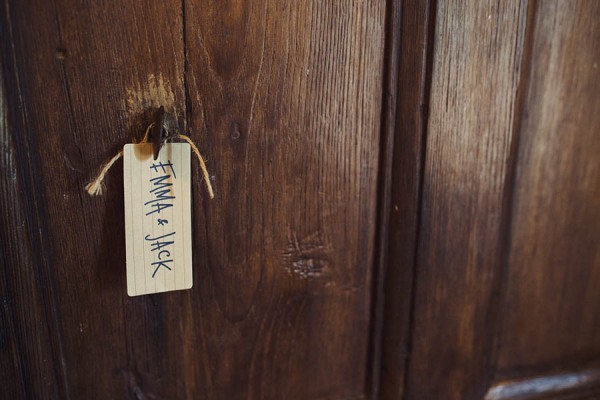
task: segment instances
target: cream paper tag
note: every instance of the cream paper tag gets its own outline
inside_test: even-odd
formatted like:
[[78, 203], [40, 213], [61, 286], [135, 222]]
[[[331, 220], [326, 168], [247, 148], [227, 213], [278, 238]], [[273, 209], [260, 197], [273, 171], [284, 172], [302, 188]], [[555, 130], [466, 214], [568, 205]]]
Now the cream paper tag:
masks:
[[191, 196], [191, 160], [190, 145], [186, 143], [166, 143], [162, 148], [157, 159], [153, 159], [152, 143], [128, 144], [124, 146], [124, 189], [127, 277], [127, 293], [132, 296], [192, 288], [192, 267]]

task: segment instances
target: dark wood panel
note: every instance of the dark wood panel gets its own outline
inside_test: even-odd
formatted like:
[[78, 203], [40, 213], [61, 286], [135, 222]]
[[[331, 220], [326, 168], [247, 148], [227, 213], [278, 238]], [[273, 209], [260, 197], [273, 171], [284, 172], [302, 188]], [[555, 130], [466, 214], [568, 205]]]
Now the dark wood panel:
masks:
[[[15, 121], [13, 130], [3, 130], [4, 166], [12, 167], [16, 156], [18, 184], [11, 188], [13, 172], [1, 175], [8, 206], [17, 210], [2, 225], [3, 238], [19, 227], [18, 220], [23, 213], [28, 224], [19, 237], [30, 240], [17, 252], [17, 240], [8, 240], [1, 250], [9, 265], [27, 264], [18, 274], [8, 269], [2, 276], [4, 331], [8, 336], [1, 364], [16, 366], [6, 378], [11, 392], [34, 398], [351, 398], [367, 396], [373, 264], [381, 118], [385, 5], [383, 1], [324, 5], [319, 2], [289, 5], [274, 2], [188, 2], [88, 3], [66, 0], [51, 3], [5, 2], [3, 9], [3, 58], [11, 60], [4, 80], [10, 84], [8, 121]], [[163, 104], [207, 154], [217, 197], [208, 203], [197, 169], [194, 185], [195, 279], [194, 290], [133, 298], [126, 296], [121, 163], [109, 173], [105, 197], [89, 198], [82, 187], [103, 161], [142, 132], [151, 110]], [[35, 324], [36, 336], [19, 338], [27, 323]], [[32, 296], [22, 301], [31, 286]], [[29, 375], [34, 388], [27, 389]]]
[[[376, 191], [381, 108], [385, 5], [383, 1], [326, 3], [316, 1], [289, 3], [275, 1], [191, 3], [186, 1], [185, 24], [187, 56], [186, 73], [190, 135], [206, 150], [216, 192], [215, 201], [195, 201], [196, 233], [198, 284], [187, 309], [197, 317], [186, 319], [185, 334], [189, 339], [185, 359], [187, 381], [193, 384], [191, 391], [217, 398], [351, 398], [366, 395], [369, 326], [371, 315], [372, 266], [374, 248]], [[197, 181], [195, 194], [202, 189]]]
[[392, 182], [392, 172], [394, 144], [394, 134], [396, 119], [398, 72], [400, 41], [401, 15], [401, 0], [395, 0], [386, 2], [386, 9], [382, 105], [378, 187], [377, 222], [375, 245], [375, 254], [373, 270], [373, 293], [372, 314], [370, 330], [370, 349], [371, 355], [368, 367], [370, 371], [368, 384], [371, 388], [371, 398], [380, 398], [381, 373], [384, 356], [381, 351], [386, 347], [383, 341], [385, 289], [389, 235], [389, 228]]
[[[0, 229], [0, 385], [4, 398], [57, 398], [59, 393], [64, 393], [60, 364], [60, 352], [53, 352], [52, 317], [46, 301], [49, 293], [45, 288], [48, 284], [47, 275], [40, 270], [41, 259], [32, 251], [38, 244], [30, 195], [31, 189], [27, 184], [28, 174], [22, 169], [27, 163], [26, 156], [28, 148], [25, 138], [16, 136], [13, 121], [9, 120], [8, 96], [14, 94], [15, 85], [10, 82], [5, 86], [5, 79], [0, 79], [0, 214], [2, 218]], [[3, 51], [1, 77], [12, 71], [13, 53], [6, 47], [10, 42], [10, 28], [2, 31], [2, 37], [7, 39], [2, 41]], [[11, 105], [16, 110], [19, 106], [18, 101], [13, 101]], [[1, 21], [7, 21], [4, 14]]]
[[460, 2], [438, 1], [435, 28], [435, 41], [423, 181], [422, 211], [419, 236], [412, 344], [406, 386], [407, 399], [481, 399], [491, 383], [494, 339], [496, 328], [495, 314], [499, 306], [498, 290], [502, 283], [501, 264], [505, 186], [510, 164], [512, 135], [527, 17], [527, 4], [523, 2]]
[[413, 290], [413, 271], [415, 264], [423, 156], [423, 142], [427, 120], [431, 71], [432, 39], [435, 20], [435, 2], [404, 0], [397, 4], [388, 18], [393, 26], [397, 26], [397, 32], [391, 32], [392, 40], [398, 42], [396, 66], [387, 72], [392, 75], [394, 86], [390, 89], [394, 96], [392, 124], [384, 127], [389, 133], [393, 141], [391, 166], [389, 171], [390, 187], [386, 193], [390, 201], [384, 209], [389, 227], [387, 248], [382, 249], [385, 253], [384, 260], [387, 264], [384, 289], [384, 319], [382, 345], [381, 397], [385, 399], [398, 399], [403, 397], [405, 373], [405, 364], [410, 344], [409, 330]]
[[587, 363], [600, 361], [600, 203], [600, 81], [598, 77], [600, 69], [600, 6], [599, 2], [577, 1], [566, 3], [556, 1], [544, 1], [537, 4], [530, 76], [523, 115], [513, 207], [508, 281], [504, 322], [499, 361], [500, 375], [517, 376], [523, 369], [578, 368]]
[[[73, 1], [41, 2], [20, 1], [4, 3], [5, 20], [11, 33], [11, 44], [3, 49], [13, 53], [14, 62], [5, 80], [11, 84], [9, 117], [16, 122], [13, 131], [19, 160], [17, 173], [24, 175], [25, 196], [29, 209], [26, 216], [33, 244], [27, 260], [9, 253], [9, 265], [20, 265], [23, 272], [32, 265], [38, 272], [34, 275], [15, 276], [10, 279], [19, 285], [41, 286], [41, 311], [33, 301], [27, 318], [46, 327], [56, 339], [44, 351], [31, 346], [45, 365], [58, 369], [66, 382], [44, 395], [50, 398], [68, 398], [185, 397], [185, 382], [179, 378], [184, 339], [180, 333], [181, 305], [189, 295], [183, 292], [154, 297], [128, 298], [125, 290], [124, 245], [121, 163], [108, 176], [108, 192], [104, 197], [92, 198], [84, 193], [83, 186], [106, 158], [111, 156], [124, 144], [143, 133], [143, 114], [148, 109], [163, 104], [174, 114], [184, 117], [183, 52], [181, 2], [85, 2]], [[30, 292], [23, 287], [8, 294], [26, 297]], [[45, 390], [44, 382], [31, 382], [32, 390]], [[40, 372], [23, 365], [23, 375]], [[37, 322], [36, 313], [48, 313]], [[20, 245], [13, 240], [8, 248], [16, 248]], [[44, 356], [47, 351], [53, 351], [52, 357]]]

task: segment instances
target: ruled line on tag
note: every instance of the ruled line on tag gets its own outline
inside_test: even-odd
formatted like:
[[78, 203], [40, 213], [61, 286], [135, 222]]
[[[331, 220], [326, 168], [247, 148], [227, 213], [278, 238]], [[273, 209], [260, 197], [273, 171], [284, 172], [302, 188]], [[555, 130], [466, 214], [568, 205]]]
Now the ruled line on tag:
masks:
[[192, 266], [191, 199], [191, 158], [190, 145], [186, 143], [168, 143], [163, 146], [157, 159], [153, 159], [151, 143], [129, 144], [124, 146], [124, 190], [127, 275], [127, 293], [132, 296], [192, 288], [193, 283]]

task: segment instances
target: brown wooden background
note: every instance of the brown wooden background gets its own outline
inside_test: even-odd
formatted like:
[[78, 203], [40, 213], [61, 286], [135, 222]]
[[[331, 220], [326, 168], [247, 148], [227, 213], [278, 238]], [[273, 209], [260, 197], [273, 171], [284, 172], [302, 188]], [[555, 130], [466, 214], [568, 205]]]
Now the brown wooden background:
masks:
[[[417, 399], [479, 399], [598, 398], [600, 383], [600, 1], [449, 1], [435, 0], [315, 1], [54, 1], [4, 0], [1, 6], [0, 197], [0, 397], [8, 399]], [[194, 289], [132, 298], [126, 295], [121, 163], [108, 174], [106, 195], [92, 199], [82, 189], [98, 168], [124, 144], [139, 136], [158, 106], [163, 104], [206, 155], [217, 197], [210, 202], [194, 165]]]

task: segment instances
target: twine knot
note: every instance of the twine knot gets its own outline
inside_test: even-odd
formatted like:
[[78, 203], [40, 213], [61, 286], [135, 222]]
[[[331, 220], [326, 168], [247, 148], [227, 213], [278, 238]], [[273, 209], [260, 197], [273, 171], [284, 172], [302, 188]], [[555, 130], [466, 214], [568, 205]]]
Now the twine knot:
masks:
[[[104, 163], [99, 173], [94, 180], [85, 185], [85, 189], [89, 195], [95, 196], [97, 195], [101, 195], [106, 188], [103, 182], [106, 174], [118, 159], [123, 156], [123, 150], [121, 150], [110, 159], [105, 163]], [[211, 199], [214, 198], [214, 193], [206, 165], [204, 160], [197, 147], [189, 137], [178, 133], [174, 138], [183, 140], [190, 144], [192, 150], [196, 156], [200, 167], [207, 190]], [[149, 133], [154, 123], [152, 123], [147, 128], [144, 136], [140, 144], [148, 143]]]

